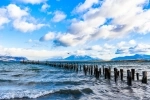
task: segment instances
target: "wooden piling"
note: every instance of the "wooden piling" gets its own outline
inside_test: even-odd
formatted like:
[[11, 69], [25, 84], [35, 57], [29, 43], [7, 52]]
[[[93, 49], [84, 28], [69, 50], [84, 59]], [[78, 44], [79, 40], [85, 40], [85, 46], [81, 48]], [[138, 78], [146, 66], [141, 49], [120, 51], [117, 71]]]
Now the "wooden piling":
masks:
[[123, 81], [123, 69], [120, 69], [120, 71], [121, 81]]
[[114, 68], [114, 76], [115, 82], [117, 82], [118, 74], [117, 68]]
[[101, 68], [99, 68], [99, 75], [101, 75]]
[[132, 76], [132, 80], [134, 80], [135, 70], [136, 69], [131, 69]]
[[132, 84], [132, 76], [130, 70], [127, 70], [127, 85], [131, 86]]
[[143, 75], [142, 79], [142, 83], [148, 84], [147, 83], [147, 71], [143, 71], [142, 74]]
[[104, 74], [104, 70], [105, 72], [104, 66], [105, 65], [102, 66], [103, 70], [103, 76]]
[[139, 80], [139, 73], [136, 73], [137, 80]]

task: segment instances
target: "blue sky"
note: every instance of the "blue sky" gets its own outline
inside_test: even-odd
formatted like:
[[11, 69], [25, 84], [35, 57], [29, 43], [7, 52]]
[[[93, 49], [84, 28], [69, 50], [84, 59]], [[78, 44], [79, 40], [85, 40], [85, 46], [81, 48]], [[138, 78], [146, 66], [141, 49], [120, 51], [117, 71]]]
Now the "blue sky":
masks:
[[73, 0], [75, 1], [69, 0], [5, 0], [0, 3], [0, 55], [23, 56], [27, 57], [29, 59], [42, 60], [55, 57], [66, 57], [70, 55], [88, 55], [90, 56], [108, 60], [114, 57], [129, 55], [140, 54], [150, 54], [150, 8], [150, 4], [149, 0]]

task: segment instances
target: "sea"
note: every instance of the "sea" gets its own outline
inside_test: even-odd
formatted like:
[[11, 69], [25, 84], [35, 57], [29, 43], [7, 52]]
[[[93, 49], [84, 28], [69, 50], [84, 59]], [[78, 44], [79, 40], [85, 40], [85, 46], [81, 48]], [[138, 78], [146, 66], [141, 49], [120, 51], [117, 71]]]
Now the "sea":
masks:
[[[81, 62], [77, 64], [80, 65], [97, 65], [100, 69], [103, 65], [111, 67], [112, 74], [111, 75], [111, 79], [109, 80], [104, 78], [104, 75], [101, 75], [99, 79], [97, 79], [92, 75], [87, 74], [86, 76], [84, 75], [83, 70], [76, 72], [72, 70], [68, 70], [63, 68], [50, 66], [50, 65], [27, 64], [23, 64], [18, 62], [0, 62], [0, 99], [17, 100], [150, 100], [150, 66], [150, 62], [133, 62], [128, 61], [124, 62], [89, 62], [91, 63]], [[132, 82], [132, 86], [128, 86], [127, 84], [127, 80], [126, 75], [128, 69], [133, 69], [131, 68], [135, 69], [135, 72], [137, 72], [141, 75], [139, 76], [140, 80], [138, 82], [136, 79]], [[114, 81], [113, 72], [113, 68], [116, 68], [115, 67], [119, 69], [124, 69], [124, 80], [122, 81], [118, 78], [117, 82]], [[148, 75], [148, 84], [145, 84], [141, 83], [142, 73], [142, 71], [147, 71]]]

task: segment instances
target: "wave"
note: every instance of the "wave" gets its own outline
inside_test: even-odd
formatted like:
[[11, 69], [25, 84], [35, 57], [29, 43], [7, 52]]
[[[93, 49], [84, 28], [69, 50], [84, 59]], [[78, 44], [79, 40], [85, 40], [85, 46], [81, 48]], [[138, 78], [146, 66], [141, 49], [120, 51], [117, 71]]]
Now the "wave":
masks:
[[75, 98], [80, 98], [83, 94], [84, 93], [93, 93], [93, 92], [90, 88], [87, 88], [83, 89], [79, 90], [81, 89], [72, 89], [74, 90], [70, 89], [66, 89], [54, 90], [47, 91], [43, 90], [20, 90], [8, 91], [0, 92], [0, 99], [33, 99], [38, 98], [42, 97], [41, 98], [45, 96], [56, 95], [71, 96], [71, 97], [73, 96]]

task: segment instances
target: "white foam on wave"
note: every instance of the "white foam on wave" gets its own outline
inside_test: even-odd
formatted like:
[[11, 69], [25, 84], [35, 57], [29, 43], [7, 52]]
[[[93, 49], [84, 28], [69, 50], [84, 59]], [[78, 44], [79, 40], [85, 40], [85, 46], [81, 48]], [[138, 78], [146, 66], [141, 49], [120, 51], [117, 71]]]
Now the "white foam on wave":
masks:
[[49, 91], [41, 90], [43, 91], [39, 90], [17, 90], [13, 91], [4, 91], [0, 93], [0, 99], [8, 99], [21, 98], [36, 98], [49, 94], [55, 92], [53, 91]]

